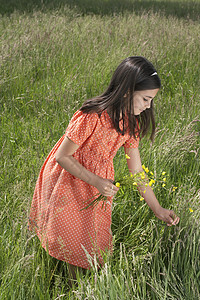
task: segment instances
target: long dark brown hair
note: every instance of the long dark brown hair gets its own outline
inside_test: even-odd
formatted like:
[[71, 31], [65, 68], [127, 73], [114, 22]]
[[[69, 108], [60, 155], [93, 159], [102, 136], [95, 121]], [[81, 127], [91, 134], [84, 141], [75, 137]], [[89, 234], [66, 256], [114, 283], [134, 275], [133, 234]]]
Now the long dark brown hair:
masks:
[[[96, 112], [100, 115], [105, 110], [109, 111], [109, 114], [112, 120], [114, 128], [123, 135], [128, 131], [130, 135], [136, 138], [137, 130], [137, 119], [139, 123], [139, 133], [140, 137], [144, 137], [148, 133], [151, 127], [151, 134], [150, 138], [152, 141], [155, 133], [155, 125], [153, 99], [151, 102], [151, 107], [142, 112], [139, 116], [134, 116], [133, 105], [133, 95], [135, 91], [151, 90], [161, 88], [161, 82], [153, 65], [145, 58], [141, 56], [131, 56], [122, 61], [115, 71], [108, 87], [105, 92], [101, 95], [85, 101], [80, 109], [85, 113], [89, 113]], [[120, 118], [120, 113], [122, 113], [122, 117], [123, 129], [121, 130], [119, 126]]]

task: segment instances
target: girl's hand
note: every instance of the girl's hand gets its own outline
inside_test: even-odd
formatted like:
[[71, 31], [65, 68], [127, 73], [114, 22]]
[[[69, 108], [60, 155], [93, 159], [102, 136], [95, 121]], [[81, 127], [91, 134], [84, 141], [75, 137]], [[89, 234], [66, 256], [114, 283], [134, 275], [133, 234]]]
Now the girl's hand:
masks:
[[110, 179], [105, 179], [99, 176], [98, 175], [95, 183], [95, 186], [99, 191], [102, 195], [109, 197], [111, 197], [113, 196], [118, 192], [119, 188], [114, 185], [112, 180]]
[[179, 217], [175, 215], [174, 211], [172, 210], [165, 209], [161, 207], [157, 213], [155, 213], [156, 217], [157, 217], [161, 220], [167, 223], [167, 226], [177, 225], [178, 224], [180, 219]]

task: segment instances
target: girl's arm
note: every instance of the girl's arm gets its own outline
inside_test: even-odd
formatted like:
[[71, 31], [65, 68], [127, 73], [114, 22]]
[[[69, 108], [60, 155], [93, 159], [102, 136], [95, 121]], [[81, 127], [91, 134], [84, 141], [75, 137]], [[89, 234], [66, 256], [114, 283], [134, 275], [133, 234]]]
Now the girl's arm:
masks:
[[[157, 217], [167, 223], [168, 226], [174, 225], [178, 224], [179, 220], [179, 219], [172, 210], [165, 209], [161, 207], [153, 191], [150, 186], [145, 187], [147, 186], [141, 184], [138, 189], [140, 193], [148, 205]], [[130, 149], [132, 148], [125, 148], [125, 153], [131, 158], [126, 160], [128, 165], [129, 171], [133, 174], [140, 172], [143, 172], [142, 165], [138, 148]], [[145, 189], [147, 191], [144, 193]]]
[[83, 166], [72, 156], [74, 153], [79, 147], [79, 145], [78, 145], [72, 141], [67, 137], [66, 137], [57, 151], [56, 154], [55, 158], [59, 165], [71, 174], [76, 177], [95, 187], [99, 190], [99, 192], [105, 196], [114, 196], [117, 192], [119, 188], [118, 188], [113, 184], [111, 180], [107, 179], [105, 179], [89, 171]]
[[75, 151], [80, 147], [68, 138], [66, 137], [57, 151], [56, 154], [55, 158], [59, 165], [71, 174], [76, 177], [92, 185], [94, 185], [95, 181], [95, 174], [94, 174], [86, 169], [72, 156]]

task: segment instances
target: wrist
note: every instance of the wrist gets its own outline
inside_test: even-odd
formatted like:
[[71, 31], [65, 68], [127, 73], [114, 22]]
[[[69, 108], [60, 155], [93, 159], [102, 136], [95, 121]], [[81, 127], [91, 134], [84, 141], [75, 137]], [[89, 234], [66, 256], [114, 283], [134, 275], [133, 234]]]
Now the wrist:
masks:
[[153, 211], [156, 217], [160, 216], [162, 213], [163, 208], [159, 205], [153, 210]]
[[99, 176], [93, 173], [91, 180], [91, 185], [95, 187], [96, 188], [97, 188], [97, 184], [99, 177]]

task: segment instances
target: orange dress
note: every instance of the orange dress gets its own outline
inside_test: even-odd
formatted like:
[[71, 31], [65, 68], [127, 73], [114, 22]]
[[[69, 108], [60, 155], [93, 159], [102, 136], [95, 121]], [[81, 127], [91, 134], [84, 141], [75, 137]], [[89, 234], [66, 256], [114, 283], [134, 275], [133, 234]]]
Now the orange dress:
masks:
[[90, 199], [99, 192], [95, 187], [73, 176], [59, 165], [54, 158], [57, 150], [66, 136], [80, 146], [73, 155], [86, 169], [102, 177], [114, 180], [114, 174], [113, 159], [117, 151], [122, 145], [128, 148], [134, 148], [138, 147], [139, 139], [130, 138], [128, 132], [123, 136], [113, 128], [111, 119], [106, 110], [99, 117], [97, 113], [85, 114], [79, 110], [73, 116], [65, 133], [53, 148], [42, 166], [36, 185], [29, 216], [29, 230], [35, 230], [40, 240], [42, 245], [50, 255], [58, 259], [86, 269], [90, 269], [95, 257], [101, 266], [103, 263], [103, 253], [107, 251], [112, 252], [112, 238], [111, 225], [112, 197], [107, 198], [109, 199], [106, 209], [102, 208], [102, 203], [99, 203], [95, 208], [91, 207], [84, 209], [93, 199]]

